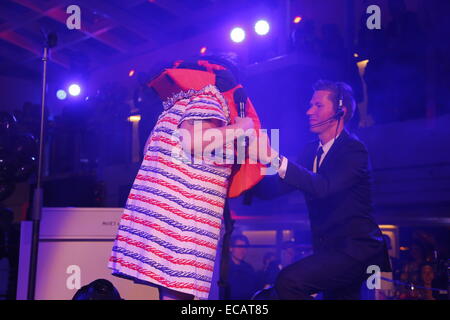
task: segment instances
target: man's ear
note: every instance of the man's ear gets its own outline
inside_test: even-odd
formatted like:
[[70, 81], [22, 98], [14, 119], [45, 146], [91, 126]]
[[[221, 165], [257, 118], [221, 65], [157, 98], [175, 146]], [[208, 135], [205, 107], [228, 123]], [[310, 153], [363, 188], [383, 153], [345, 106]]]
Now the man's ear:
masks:
[[346, 118], [348, 109], [347, 108], [346, 106], [342, 106], [342, 109], [344, 113], [343, 114], [341, 118], [344, 120]]

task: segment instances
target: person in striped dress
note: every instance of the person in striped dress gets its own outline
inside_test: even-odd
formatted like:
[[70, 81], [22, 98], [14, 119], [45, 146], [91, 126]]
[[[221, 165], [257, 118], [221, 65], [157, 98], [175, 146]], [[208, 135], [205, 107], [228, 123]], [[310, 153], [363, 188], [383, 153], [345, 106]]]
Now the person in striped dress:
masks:
[[[231, 125], [227, 102], [215, 85], [208, 85], [200, 90], [181, 91], [171, 96], [163, 102], [164, 109], [150, 135], [145, 148], [145, 155], [128, 197], [120, 223], [108, 265], [114, 275], [157, 286], [160, 293], [160, 299], [208, 299], [222, 218], [232, 166], [202, 159], [200, 155], [193, 153], [194, 138], [190, 144], [178, 134], [180, 128], [192, 136], [199, 133], [193, 131], [201, 125], [201, 134], [212, 128], [225, 135], [226, 130], [241, 129], [245, 131], [255, 126], [251, 118], [235, 118]], [[193, 154], [197, 161], [192, 161], [189, 156]], [[200, 141], [204, 148], [209, 142]]]

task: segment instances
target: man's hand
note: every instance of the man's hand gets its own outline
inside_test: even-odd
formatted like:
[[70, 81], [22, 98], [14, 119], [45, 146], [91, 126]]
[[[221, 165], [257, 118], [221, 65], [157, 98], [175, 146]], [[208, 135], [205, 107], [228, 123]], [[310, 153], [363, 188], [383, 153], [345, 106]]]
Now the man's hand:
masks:
[[255, 162], [259, 162], [266, 165], [270, 165], [278, 156], [278, 152], [271, 148], [269, 137], [267, 135], [265, 131], [260, 130], [257, 135], [251, 137], [249, 147], [249, 158]]

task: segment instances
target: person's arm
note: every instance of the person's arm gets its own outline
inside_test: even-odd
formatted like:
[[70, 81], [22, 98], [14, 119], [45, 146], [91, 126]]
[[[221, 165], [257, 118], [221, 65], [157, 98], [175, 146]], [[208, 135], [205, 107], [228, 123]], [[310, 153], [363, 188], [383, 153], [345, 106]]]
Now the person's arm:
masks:
[[357, 183], [360, 179], [368, 174], [368, 153], [363, 144], [353, 143], [347, 148], [345, 156], [335, 158], [336, 162], [332, 171], [328, 173], [314, 173], [299, 165], [291, 161], [288, 162], [285, 176], [283, 180], [286, 183], [302, 191], [315, 198], [323, 198], [346, 189]]
[[[280, 178], [281, 177], [283, 168], [287, 165], [287, 158], [282, 157], [280, 165], [276, 159], [279, 157], [279, 152], [271, 148], [269, 138], [265, 132], [260, 132], [259, 137], [251, 140], [249, 150], [250, 150], [249, 154], [251, 159], [255, 161], [259, 161], [267, 166], [279, 166], [277, 174], [270, 174], [268, 175], [264, 173], [264, 178], [248, 192], [260, 199], [267, 200], [273, 199], [284, 195], [296, 190], [296, 188], [282, 182]], [[259, 152], [259, 144], [263, 145], [264, 143], [268, 144], [266, 148], [267, 152]]]
[[[183, 150], [188, 153], [202, 152], [208, 146], [212, 149], [221, 148], [226, 144], [234, 141], [237, 135], [243, 135], [246, 130], [254, 128], [253, 122], [251, 118], [241, 118], [237, 117], [234, 124], [229, 124], [229, 119], [224, 109], [224, 101], [221, 97], [219, 92], [215, 90], [206, 90], [190, 98], [183, 115], [178, 125]], [[204, 138], [209, 129], [210, 131], [211, 140]]]
[[278, 175], [266, 175], [258, 184], [248, 191], [251, 195], [263, 200], [270, 200], [288, 194], [298, 189], [292, 186], [282, 182], [282, 180]]
[[277, 171], [278, 174], [281, 179], [284, 179], [286, 174], [288, 163], [288, 159], [286, 157], [280, 156], [280, 165]]
[[[245, 131], [249, 129], [253, 129], [253, 121], [250, 117], [241, 118], [237, 117], [234, 124], [226, 125], [224, 126], [222, 121], [216, 119], [190, 120], [184, 120], [179, 126], [180, 129], [186, 130], [182, 136], [183, 137], [182, 141], [183, 149], [187, 152], [193, 153], [195, 151], [193, 146], [201, 144], [201, 150], [215, 142], [203, 138], [208, 130], [213, 129], [222, 137], [221, 143], [216, 147], [220, 147], [235, 140], [240, 135], [245, 134]], [[191, 138], [189, 139], [183, 138], [185, 133]], [[227, 134], [227, 132], [234, 131], [235, 135]]]

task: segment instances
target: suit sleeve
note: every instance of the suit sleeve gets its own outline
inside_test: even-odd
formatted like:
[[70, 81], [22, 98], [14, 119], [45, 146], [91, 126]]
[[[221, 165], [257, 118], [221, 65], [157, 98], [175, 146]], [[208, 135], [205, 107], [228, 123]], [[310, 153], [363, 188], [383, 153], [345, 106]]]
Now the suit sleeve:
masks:
[[[293, 185], [284, 182], [284, 178], [280, 178], [279, 174], [265, 176], [255, 187], [250, 190], [251, 194], [259, 198], [264, 200], [268, 200], [276, 198], [290, 193], [299, 189]], [[299, 163], [304, 161], [306, 154], [306, 150], [303, 148], [297, 158]], [[290, 162], [288, 159], [288, 163]]]
[[284, 195], [296, 190], [296, 188], [292, 186], [282, 182], [277, 173], [276, 175], [265, 176], [257, 185], [248, 191], [252, 195], [260, 199], [267, 200], [273, 199]]
[[341, 191], [348, 189], [368, 173], [368, 153], [363, 144], [357, 143], [352, 143], [347, 149], [345, 155], [335, 159], [334, 169], [326, 173], [315, 173], [294, 162], [289, 160], [285, 177], [283, 181], [289, 185], [304, 192], [310, 196], [316, 198], [324, 198]]

